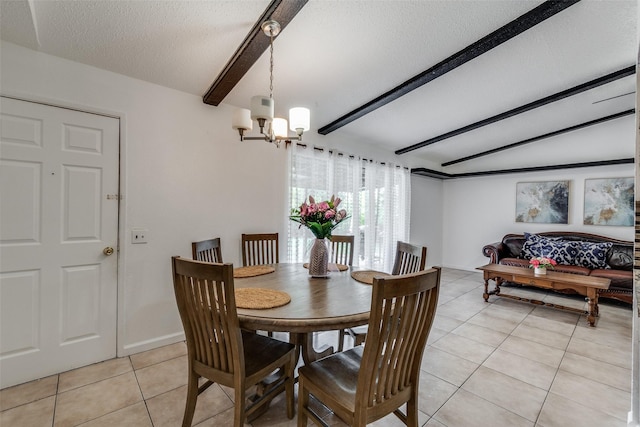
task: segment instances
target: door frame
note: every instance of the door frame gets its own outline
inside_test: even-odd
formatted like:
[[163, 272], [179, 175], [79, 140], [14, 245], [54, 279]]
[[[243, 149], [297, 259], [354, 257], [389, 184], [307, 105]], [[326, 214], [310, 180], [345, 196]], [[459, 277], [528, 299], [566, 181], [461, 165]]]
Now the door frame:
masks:
[[118, 192], [120, 196], [118, 201], [116, 265], [117, 270], [116, 275], [117, 282], [116, 287], [117, 296], [116, 313], [116, 357], [122, 357], [128, 355], [124, 348], [125, 327], [124, 320], [124, 299], [125, 291], [124, 286], [126, 274], [126, 243], [125, 229], [126, 219], [126, 198], [122, 189], [127, 188], [126, 165], [127, 140], [126, 135], [126, 113], [107, 109], [93, 105], [79, 104], [58, 99], [54, 99], [32, 94], [17, 93], [10, 91], [0, 90], [0, 97], [4, 97], [48, 106], [104, 116], [119, 120], [118, 166]]

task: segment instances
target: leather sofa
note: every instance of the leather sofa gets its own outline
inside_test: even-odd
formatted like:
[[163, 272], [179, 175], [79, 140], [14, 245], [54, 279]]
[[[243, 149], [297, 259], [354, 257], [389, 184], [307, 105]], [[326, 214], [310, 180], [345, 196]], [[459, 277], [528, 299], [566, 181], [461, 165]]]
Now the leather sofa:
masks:
[[[600, 298], [610, 298], [632, 304], [633, 280], [633, 242], [620, 240], [598, 235], [578, 232], [544, 232], [534, 234], [506, 234], [501, 241], [483, 246], [483, 255], [489, 258], [492, 263], [529, 268], [529, 259], [531, 258], [534, 238], [541, 239], [547, 243], [551, 241], [555, 244], [568, 246], [572, 255], [576, 255], [576, 247], [589, 246], [604, 248], [602, 252], [602, 265], [593, 265], [583, 262], [574, 262], [576, 258], [561, 259], [553, 271], [609, 278], [611, 282], [609, 290], [600, 293]], [[556, 257], [545, 254], [532, 254], [537, 256], [544, 255], [555, 259]]]

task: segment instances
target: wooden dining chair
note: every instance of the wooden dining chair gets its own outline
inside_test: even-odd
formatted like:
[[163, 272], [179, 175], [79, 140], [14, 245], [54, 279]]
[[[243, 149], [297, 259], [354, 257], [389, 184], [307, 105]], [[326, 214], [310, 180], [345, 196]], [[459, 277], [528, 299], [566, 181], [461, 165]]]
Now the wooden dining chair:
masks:
[[[354, 235], [332, 235], [330, 238], [330, 262], [338, 264], [343, 264], [349, 266], [353, 266], [353, 261]], [[338, 351], [342, 351], [344, 347], [344, 340], [346, 332], [344, 329], [339, 331], [338, 345], [337, 347]]]
[[426, 262], [427, 252], [427, 248], [423, 246], [418, 246], [399, 241], [398, 240], [393, 269], [391, 273], [393, 275], [400, 275], [424, 270]]
[[[283, 390], [286, 394], [287, 417], [292, 420], [294, 413], [294, 370], [295, 360], [294, 345], [240, 329], [235, 300], [232, 264], [217, 264], [185, 259], [174, 256], [172, 260], [173, 281], [176, 300], [185, 333], [188, 355], [188, 377], [187, 396], [182, 426], [187, 427], [191, 426], [198, 396], [215, 382], [234, 389], [234, 427], [241, 427], [254, 414]], [[246, 396], [247, 389], [257, 384], [277, 370], [280, 374], [279, 379], [269, 387], [269, 391], [261, 396]], [[199, 378], [206, 378], [206, 382], [199, 386]]]
[[205, 241], [192, 242], [192, 258], [195, 260], [214, 263], [223, 263], [221, 247], [221, 242], [220, 238], [212, 238], [214, 239], [203, 240]]
[[[310, 403], [311, 394], [349, 426], [364, 426], [393, 412], [409, 427], [418, 427], [418, 396], [420, 368], [423, 354], [436, 311], [441, 275], [439, 267], [426, 271], [393, 277], [374, 278], [368, 332], [369, 338], [366, 345], [335, 354], [299, 368], [298, 411], [298, 427], [305, 427], [309, 418], [316, 424], [325, 425]], [[402, 413], [399, 408], [406, 403], [406, 413]]]
[[263, 233], [261, 234], [242, 234], [242, 252], [243, 266], [261, 265], [279, 263], [279, 254], [278, 233]]
[[353, 262], [354, 235], [332, 235], [330, 239], [330, 244], [331, 262], [338, 264], [343, 264], [348, 266], [352, 266]]
[[[391, 275], [399, 275], [417, 272], [425, 269], [426, 261], [427, 248], [423, 246], [418, 246], [403, 242], [398, 241]], [[367, 334], [367, 325], [340, 330], [338, 349], [340, 352], [343, 348], [344, 342], [344, 337], [347, 335], [351, 336], [354, 342], [354, 346], [358, 346], [365, 341]]]

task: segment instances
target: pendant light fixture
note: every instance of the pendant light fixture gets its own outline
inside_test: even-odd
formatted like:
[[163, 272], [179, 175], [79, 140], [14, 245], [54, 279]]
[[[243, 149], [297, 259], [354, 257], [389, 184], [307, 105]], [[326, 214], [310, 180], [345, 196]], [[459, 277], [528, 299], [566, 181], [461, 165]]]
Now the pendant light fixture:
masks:
[[[239, 109], [234, 112], [232, 123], [232, 128], [238, 130], [241, 141], [248, 140], [262, 140], [279, 145], [281, 141], [290, 141], [294, 139], [301, 141], [303, 133], [310, 129], [310, 109], [299, 107], [291, 108], [289, 112], [289, 128], [296, 133], [296, 137], [289, 137], [287, 120], [280, 118], [274, 118], [273, 79], [273, 38], [279, 34], [281, 28], [279, 23], [273, 20], [267, 20], [261, 26], [263, 32], [270, 37], [270, 89], [269, 96], [258, 95], [251, 98], [251, 109]], [[254, 119], [258, 122], [261, 136], [254, 137], [244, 136], [245, 131], [252, 131]]]

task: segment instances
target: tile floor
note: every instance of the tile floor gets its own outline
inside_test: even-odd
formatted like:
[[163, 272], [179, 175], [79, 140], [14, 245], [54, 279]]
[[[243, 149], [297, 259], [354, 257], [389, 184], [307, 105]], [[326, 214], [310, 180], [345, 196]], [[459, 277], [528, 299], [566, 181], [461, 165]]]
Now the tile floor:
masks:
[[[482, 298], [481, 273], [444, 269], [438, 311], [422, 364], [420, 395], [420, 425], [428, 427], [502, 427], [532, 426], [547, 427], [624, 427], [630, 406], [631, 326], [632, 313], [629, 307], [601, 302], [601, 316], [596, 328], [588, 328], [584, 316], [496, 297], [485, 303]], [[183, 342], [153, 350], [85, 367], [0, 391], [0, 423], [1, 427], [78, 426], [88, 427], [109, 426], [181, 426], [186, 385], [186, 348]], [[233, 414], [230, 390], [215, 385], [207, 390], [198, 401], [194, 424], [200, 427], [231, 426]], [[266, 414], [253, 422], [253, 426], [296, 426], [296, 420], [286, 419], [283, 400], [280, 395]], [[505, 292], [518, 293], [578, 308], [585, 306], [583, 299], [535, 290], [506, 288]], [[392, 415], [376, 422], [375, 426], [399, 426], [403, 424]], [[320, 333], [317, 340], [332, 343], [337, 341], [337, 333]], [[344, 426], [340, 420], [325, 411], [327, 422], [333, 426]]]

